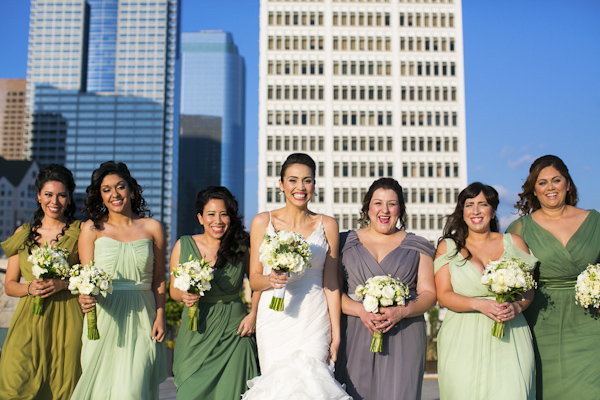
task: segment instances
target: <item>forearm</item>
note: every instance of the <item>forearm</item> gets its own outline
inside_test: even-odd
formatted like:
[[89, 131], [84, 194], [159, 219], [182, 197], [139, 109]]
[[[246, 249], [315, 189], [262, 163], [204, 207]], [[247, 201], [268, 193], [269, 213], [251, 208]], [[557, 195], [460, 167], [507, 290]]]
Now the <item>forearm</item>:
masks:
[[28, 296], [27, 290], [30, 283], [29, 282], [25, 283], [15, 282], [14, 280], [9, 282], [5, 282], [5, 293], [9, 296], [18, 298]]
[[522, 313], [524, 311], [529, 307], [533, 300], [534, 294], [534, 290], [532, 289], [523, 294], [522, 298], [514, 302], [515, 306], [516, 309], [518, 313]]
[[352, 299], [345, 293], [341, 297], [341, 304], [342, 312], [347, 315], [356, 317], [360, 317], [360, 312], [365, 309], [361, 302], [356, 301]]
[[256, 292], [259, 291], [263, 291], [272, 288], [272, 287], [269, 282], [269, 277], [268, 275], [264, 275], [260, 273], [251, 273], [251, 275], [249, 279], [251, 289]]
[[253, 291], [251, 298], [251, 308], [250, 313], [257, 314], [258, 306], [260, 300], [261, 294], [261, 292], [259, 291]]
[[166, 286], [164, 280], [163, 281], [159, 283], [155, 283], [155, 285], [153, 285], [153, 289], [155, 300], [157, 312], [161, 309], [164, 314], [165, 307], [166, 293]]
[[409, 301], [407, 305], [404, 307], [403, 314], [403, 318], [409, 318], [419, 316], [424, 314], [428, 310], [435, 305], [436, 301], [436, 293], [429, 291], [425, 291], [418, 294], [416, 299], [413, 301]]
[[339, 291], [332, 291], [324, 288], [328, 309], [331, 326], [332, 342], [340, 341], [340, 332], [341, 310], [341, 301]]
[[445, 307], [452, 311], [457, 312], [468, 312], [479, 311], [478, 303], [483, 299], [473, 298], [460, 295], [452, 291], [449, 292], [438, 293], [438, 302], [441, 307]]

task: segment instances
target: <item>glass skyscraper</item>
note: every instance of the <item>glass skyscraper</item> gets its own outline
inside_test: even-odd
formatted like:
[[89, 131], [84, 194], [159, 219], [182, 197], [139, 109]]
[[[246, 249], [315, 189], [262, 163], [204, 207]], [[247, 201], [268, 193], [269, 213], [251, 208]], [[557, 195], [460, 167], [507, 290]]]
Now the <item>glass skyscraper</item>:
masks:
[[245, 65], [243, 57], [239, 55], [230, 33], [219, 31], [202, 31], [191, 33], [182, 33], [182, 60], [180, 162], [180, 234], [188, 234], [198, 227], [193, 206], [197, 192], [209, 185], [225, 185], [235, 196], [243, 210], [244, 199], [245, 145]]
[[179, 128], [178, 123], [179, 14], [180, 0], [155, 0], [133, 1], [105, 0], [31, 0], [31, 11], [27, 85], [28, 128], [27, 143], [30, 157], [42, 165], [54, 162], [62, 163], [73, 171], [77, 184], [76, 197], [80, 205], [93, 170], [105, 161], [112, 160], [126, 163], [134, 176], [142, 186], [153, 215], [163, 223], [171, 240], [175, 239], [171, 233], [177, 229], [177, 212]]

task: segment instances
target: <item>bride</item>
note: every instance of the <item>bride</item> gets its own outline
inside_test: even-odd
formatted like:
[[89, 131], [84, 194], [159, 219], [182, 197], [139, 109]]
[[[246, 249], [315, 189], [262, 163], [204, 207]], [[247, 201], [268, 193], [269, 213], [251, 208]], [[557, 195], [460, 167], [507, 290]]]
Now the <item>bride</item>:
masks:
[[[340, 325], [341, 303], [337, 277], [338, 250], [339, 238], [337, 222], [332, 217], [316, 214], [308, 209], [308, 203], [315, 194], [315, 162], [310, 156], [300, 153], [290, 154], [282, 166], [279, 185], [286, 202], [285, 207], [269, 212], [263, 212], [254, 218], [251, 229], [250, 282], [252, 290], [263, 291], [258, 308], [256, 334], [261, 375], [248, 382], [249, 390], [244, 394], [243, 399], [280, 399], [284, 398], [307, 399], [351, 399], [333, 376], [333, 363], [336, 359], [340, 340]], [[292, 231], [303, 235], [309, 244], [312, 253], [311, 268], [300, 274], [291, 273], [289, 277], [285, 274], [263, 268], [259, 258], [259, 249], [266, 234], [272, 235], [279, 230]], [[284, 312], [275, 311], [269, 308], [274, 288], [280, 288], [286, 285]]]

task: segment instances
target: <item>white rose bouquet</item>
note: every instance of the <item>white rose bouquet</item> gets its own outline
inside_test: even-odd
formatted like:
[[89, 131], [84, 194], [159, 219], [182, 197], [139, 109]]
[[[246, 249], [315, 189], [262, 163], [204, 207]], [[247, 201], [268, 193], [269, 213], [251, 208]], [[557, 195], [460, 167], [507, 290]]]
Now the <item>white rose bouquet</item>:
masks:
[[[377, 313], [380, 307], [387, 307], [395, 305], [405, 305], [407, 299], [410, 297], [409, 288], [398, 279], [387, 276], [375, 276], [368, 279], [364, 285], [358, 285], [355, 290], [355, 296], [357, 300], [361, 300], [366, 311], [372, 313]], [[373, 335], [373, 338], [370, 349], [371, 352], [382, 352], [382, 333], [376, 330]]]
[[[301, 234], [280, 230], [274, 235], [265, 234], [263, 242], [259, 250], [261, 263], [269, 270], [276, 270], [288, 273], [293, 272], [298, 274], [303, 272], [311, 266], [310, 262], [312, 254], [309, 245]], [[284, 311], [285, 286], [282, 288], [274, 289], [274, 293], [269, 308], [278, 311]]]
[[[111, 277], [104, 271], [91, 262], [86, 265], [77, 264], [71, 267], [70, 274], [70, 280], [68, 288], [73, 295], [85, 295], [92, 296], [112, 294], [113, 289]], [[100, 337], [97, 325], [97, 319], [96, 308], [95, 306], [87, 313], [88, 331], [88, 340], [98, 340]]]
[[[501, 258], [500, 260], [494, 261], [490, 261], [485, 268], [480, 282], [496, 295], [496, 303], [503, 303], [510, 299], [514, 301], [516, 295], [520, 295], [529, 290], [536, 287], [536, 283], [530, 273], [535, 267], [535, 265], [531, 266], [518, 258]], [[492, 335], [498, 338], [502, 338], [504, 334], [504, 321], [494, 322], [492, 330]]]
[[[52, 246], [45, 242], [44, 246], [33, 249], [27, 260], [32, 263], [32, 273], [36, 279], [45, 278], [54, 278], [67, 279], [69, 276], [69, 265], [67, 261], [68, 254], [67, 250], [56, 246]], [[42, 315], [44, 299], [39, 296], [35, 296], [32, 308], [32, 313], [36, 315]]]
[[594, 265], [589, 265], [582, 273], [578, 275], [575, 290], [576, 303], [586, 308], [592, 307], [597, 309], [600, 308], [600, 264], [596, 264]]
[[[205, 292], [211, 289], [210, 281], [213, 279], [214, 268], [206, 261], [206, 255], [199, 260], [190, 255], [188, 261], [178, 265], [172, 269], [174, 279], [173, 283], [174, 287], [185, 292], [197, 294], [204, 296]], [[195, 331], [198, 329], [198, 303], [196, 302], [192, 307], [188, 308], [188, 314], [189, 318], [188, 325], [188, 330]]]

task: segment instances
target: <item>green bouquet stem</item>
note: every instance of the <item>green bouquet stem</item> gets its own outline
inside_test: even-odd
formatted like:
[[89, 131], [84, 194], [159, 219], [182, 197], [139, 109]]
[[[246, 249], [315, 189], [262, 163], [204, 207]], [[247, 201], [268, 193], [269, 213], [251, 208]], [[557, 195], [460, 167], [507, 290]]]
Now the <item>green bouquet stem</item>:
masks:
[[500, 321], [502, 322], [494, 322], [494, 324], [492, 330], [492, 335], [497, 338], [503, 338], [504, 334], [504, 328], [505, 324], [504, 321]]
[[32, 307], [32, 313], [35, 315], [42, 315], [44, 299], [43, 298], [39, 296], [34, 296], [34, 301]]
[[371, 344], [370, 351], [375, 353], [380, 352], [382, 352], [382, 336], [381, 332], [377, 331], [375, 331], [373, 335], [372, 343]]
[[284, 310], [284, 299], [282, 298], [278, 298], [274, 296], [273, 296], [269, 307], [270, 309], [281, 312], [282, 311]]
[[88, 332], [88, 339], [91, 340], [98, 340], [100, 337], [99, 332], [97, 326], [97, 319], [96, 306], [93, 306], [87, 314]]
[[195, 304], [188, 308], [188, 315], [189, 319], [188, 324], [188, 330], [193, 331], [197, 331], [198, 327], [198, 302], [195, 303]]

